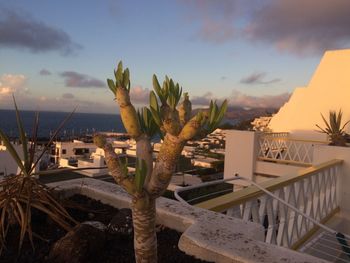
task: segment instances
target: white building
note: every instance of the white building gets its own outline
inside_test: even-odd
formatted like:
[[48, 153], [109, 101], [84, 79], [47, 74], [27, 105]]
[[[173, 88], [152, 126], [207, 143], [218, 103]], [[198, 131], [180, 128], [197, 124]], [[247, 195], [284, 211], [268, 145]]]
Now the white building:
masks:
[[[16, 174], [17, 174], [18, 169], [18, 165], [17, 164], [13, 159], [11, 155], [7, 150], [6, 146], [0, 144], [0, 178], [5, 175]], [[22, 146], [13, 144], [13, 146], [20, 158], [23, 159]]]
[[[295, 89], [290, 99], [271, 120], [269, 127], [273, 132], [289, 132], [294, 135], [301, 134], [302, 137], [305, 137], [305, 133], [311, 133], [312, 138], [323, 134], [313, 132], [317, 129], [315, 125], [325, 126], [321, 116], [321, 112], [327, 119], [330, 110], [337, 111], [341, 109], [343, 112], [343, 121], [350, 120], [350, 105], [349, 101], [350, 95], [350, 49], [345, 50], [327, 51], [323, 57], [308, 85], [304, 87], [299, 87]], [[348, 126], [346, 131], [350, 132], [350, 126]]]
[[[16, 162], [14, 160], [10, 153], [7, 151], [7, 147], [1, 143], [0, 144], [0, 179], [5, 175], [16, 174], [20, 173], [20, 169]], [[23, 150], [22, 145], [18, 144], [12, 144], [13, 147], [22, 161], [23, 163]], [[34, 157], [35, 161], [39, 154], [41, 154], [42, 149], [41, 147], [37, 147], [36, 149], [36, 153]], [[41, 160], [45, 160], [48, 164], [48, 157], [47, 155], [43, 155]], [[35, 168], [34, 172], [40, 171], [39, 170], [40, 166], [40, 162]], [[30, 144], [29, 143], [28, 146], [28, 150], [30, 146]]]
[[91, 155], [91, 153], [95, 151], [97, 147], [92, 143], [87, 143], [77, 140], [72, 141], [74, 142], [55, 142], [55, 148], [52, 154], [51, 153], [51, 158], [53, 158], [55, 163], [59, 163], [62, 158], [64, 159], [75, 158], [83, 157], [87, 157]]

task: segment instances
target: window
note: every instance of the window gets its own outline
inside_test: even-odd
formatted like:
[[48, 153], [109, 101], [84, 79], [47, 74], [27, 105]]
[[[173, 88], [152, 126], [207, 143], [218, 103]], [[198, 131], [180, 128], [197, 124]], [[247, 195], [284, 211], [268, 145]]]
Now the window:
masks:
[[62, 149], [62, 154], [66, 154], [66, 149]]

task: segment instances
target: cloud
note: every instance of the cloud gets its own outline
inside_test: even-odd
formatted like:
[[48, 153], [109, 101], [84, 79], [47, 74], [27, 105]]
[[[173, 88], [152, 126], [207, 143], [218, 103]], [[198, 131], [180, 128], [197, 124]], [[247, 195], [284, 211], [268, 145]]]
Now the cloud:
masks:
[[142, 103], [147, 104], [149, 103], [149, 97], [150, 91], [148, 88], [144, 88], [140, 86], [135, 86], [130, 89], [130, 95], [132, 102], [138, 103]]
[[213, 93], [209, 92], [208, 92], [201, 96], [196, 96], [190, 97], [190, 99], [193, 105], [204, 106], [205, 106], [209, 105], [210, 101], [215, 99]]
[[253, 108], [257, 107], [261, 107], [265, 108], [267, 107], [278, 108], [282, 106], [285, 102], [287, 102], [290, 96], [290, 93], [284, 93], [276, 95], [275, 95], [253, 96], [245, 94], [237, 90], [233, 90], [231, 96], [229, 97], [229, 101], [230, 105], [234, 106], [249, 107]]
[[272, 79], [268, 80], [265, 80], [267, 74], [264, 72], [255, 72], [245, 77], [240, 80], [240, 83], [252, 85], [258, 84], [262, 84], [264, 85], [276, 83], [281, 81], [281, 79], [277, 78]]
[[[236, 29], [232, 20], [235, 16], [237, 12], [237, 0], [223, 0], [219, 1], [205, 0], [192, 0], [188, 1], [181, 1], [186, 5], [186, 9], [188, 13], [189, 20], [197, 24], [198, 30], [197, 37], [205, 41], [215, 43], [222, 43], [232, 39], [235, 35]], [[197, 12], [192, 12], [194, 10]]]
[[22, 11], [13, 11], [5, 8], [1, 8], [0, 15], [0, 47], [15, 48], [24, 48], [36, 53], [40, 52], [57, 51], [63, 55], [68, 55], [81, 48], [81, 46], [73, 42], [68, 34], [62, 30], [48, 25], [43, 22], [39, 21]]
[[39, 74], [43, 76], [47, 76], [52, 74], [49, 70], [45, 69], [41, 69], [43, 70], [40, 70]]
[[325, 50], [343, 48], [349, 46], [350, 42], [350, 33], [349, 29], [350, 21], [350, 1], [346, 0], [272, 0], [262, 1], [252, 0], [248, 1], [238, 0], [213, 1], [209, 0], [194, 0], [190, 1], [182, 1], [186, 6], [187, 14], [191, 14], [192, 19], [188, 19], [197, 29], [196, 34], [203, 41], [214, 43], [232, 42], [238, 39], [244, 39], [253, 43], [263, 43], [267, 46], [272, 46], [279, 51], [299, 55], [309, 55], [322, 54]]
[[65, 99], [73, 99], [76, 97], [71, 93], [64, 93], [63, 95], [62, 93], [62, 98]]
[[20, 74], [3, 74], [0, 78], [0, 99], [1, 99], [6, 96], [10, 95], [16, 92], [17, 91], [21, 91], [21, 90], [24, 86], [26, 82], [26, 78], [24, 75]]
[[234, 89], [229, 97], [225, 98], [216, 97], [213, 93], [209, 92], [201, 96], [190, 97], [193, 106], [208, 106], [211, 100], [215, 100], [221, 103], [224, 99], [228, 99], [229, 105], [232, 106], [246, 107], [255, 108], [259, 107], [268, 108], [268, 107], [277, 108], [281, 107], [290, 97], [290, 93], [284, 93], [276, 95], [272, 95], [256, 96], [248, 95], [244, 93]]
[[104, 87], [106, 86], [105, 82], [87, 75], [85, 74], [78, 73], [73, 71], [66, 71], [60, 74], [60, 76], [64, 78], [66, 88], [67, 87], [74, 87], [87, 88], [100, 87]]
[[350, 43], [350, 33], [349, 29], [350, 19], [350, 1], [346, 0], [319, 0], [315, 2], [314, 0], [302, 0], [304, 1], [288, 0], [282, 1], [278, 0], [274, 0], [269, 2], [254, 14], [253, 18], [246, 28], [245, 32], [250, 40], [254, 41], [258, 40], [269, 44], [273, 44], [277, 49], [301, 55], [306, 54], [317, 54], [326, 50], [344, 47]]

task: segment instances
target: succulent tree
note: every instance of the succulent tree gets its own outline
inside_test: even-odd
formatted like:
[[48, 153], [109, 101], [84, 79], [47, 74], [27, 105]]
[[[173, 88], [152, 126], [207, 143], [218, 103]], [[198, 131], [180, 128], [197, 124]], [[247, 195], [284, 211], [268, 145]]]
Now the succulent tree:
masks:
[[322, 114], [321, 115], [323, 120], [327, 128], [323, 128], [316, 124], [316, 126], [321, 130], [319, 131], [328, 135], [330, 140], [330, 145], [341, 146], [346, 146], [346, 134], [344, 130], [345, 126], [350, 122], [348, 121], [342, 125], [342, 112], [340, 109], [339, 112], [334, 111], [330, 111], [329, 114], [329, 120], [328, 122]]
[[[128, 68], [124, 69], [121, 61], [115, 71], [115, 80], [108, 79], [107, 82], [110, 89], [113, 93], [119, 106], [121, 118], [127, 133], [136, 140], [137, 165], [135, 175], [129, 175], [126, 167], [112, 148], [111, 144], [107, 143], [104, 136], [98, 134], [94, 136], [94, 141], [97, 146], [104, 149], [107, 166], [115, 181], [127, 191], [132, 196], [132, 210], [134, 230], [134, 245], [136, 262], [157, 262], [156, 215], [156, 199], [161, 196], [169, 184], [179, 158], [186, 142], [196, 137], [202, 137], [215, 130], [224, 116], [227, 106], [227, 101], [224, 101], [219, 108], [215, 102], [211, 102], [209, 110], [199, 112], [192, 117], [192, 107], [188, 94], [184, 92], [184, 100], [180, 103], [182, 88], [170, 78], [166, 77], [161, 87], [156, 76], [153, 76], [153, 85], [154, 91], [150, 91], [150, 107], [137, 111], [130, 100], [130, 74]], [[154, 165], [153, 164], [151, 137], [158, 133], [163, 140], [159, 153]]]

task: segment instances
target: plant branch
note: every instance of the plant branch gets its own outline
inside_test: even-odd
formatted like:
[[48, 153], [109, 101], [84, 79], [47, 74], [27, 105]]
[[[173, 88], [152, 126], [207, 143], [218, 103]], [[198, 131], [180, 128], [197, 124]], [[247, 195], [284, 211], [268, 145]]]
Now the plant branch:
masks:
[[175, 170], [177, 162], [185, 144], [186, 143], [177, 137], [170, 134], [166, 134], [155, 164], [152, 175], [146, 189], [152, 198], [156, 198], [162, 195], [166, 189], [170, 182], [172, 176]]
[[118, 184], [124, 188], [129, 194], [134, 195], [136, 192], [136, 187], [134, 183], [134, 181], [132, 177], [128, 177], [127, 170], [123, 166], [120, 161], [118, 156], [114, 151], [113, 146], [112, 148], [111, 144], [107, 143], [105, 137], [99, 134], [94, 136], [94, 141], [95, 145], [104, 150], [105, 154], [105, 158], [107, 166], [112, 176]]

